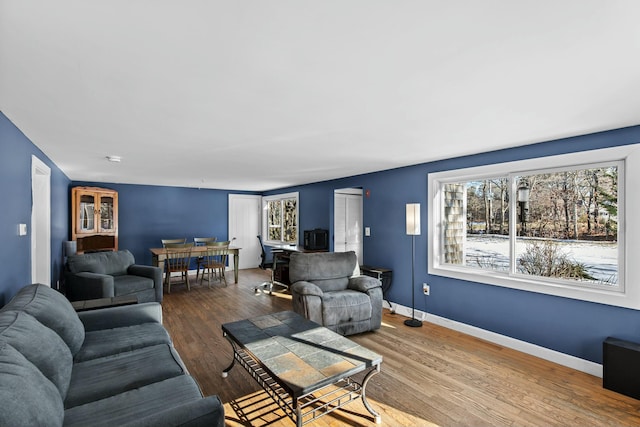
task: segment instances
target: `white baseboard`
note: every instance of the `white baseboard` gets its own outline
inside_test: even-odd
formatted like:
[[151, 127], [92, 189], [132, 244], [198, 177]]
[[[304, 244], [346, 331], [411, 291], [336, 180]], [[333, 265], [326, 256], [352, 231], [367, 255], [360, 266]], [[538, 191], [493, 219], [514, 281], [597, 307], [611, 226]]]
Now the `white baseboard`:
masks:
[[[470, 325], [435, 315], [416, 310], [415, 315], [416, 319], [425, 321], [469, 335], [546, 360], [602, 378], [603, 374], [603, 365], [566, 354], [540, 346], [506, 336]], [[412, 317], [412, 309], [392, 302], [392, 311], [410, 318]]]

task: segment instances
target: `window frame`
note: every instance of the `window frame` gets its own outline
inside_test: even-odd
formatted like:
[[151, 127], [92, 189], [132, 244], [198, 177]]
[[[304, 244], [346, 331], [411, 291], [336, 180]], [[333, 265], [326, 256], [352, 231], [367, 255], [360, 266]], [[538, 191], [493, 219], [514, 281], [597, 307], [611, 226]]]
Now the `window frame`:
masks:
[[[640, 267], [636, 267], [638, 262], [626, 262], [630, 258], [631, 242], [640, 240], [640, 225], [625, 219], [640, 217], [640, 201], [636, 201], [629, 197], [634, 185], [640, 185], [640, 143], [617, 147], [594, 150], [466, 168], [429, 173], [427, 190], [428, 220], [427, 226], [428, 248], [428, 273], [434, 275], [575, 299], [636, 309], [640, 309]], [[540, 171], [581, 169], [600, 164], [617, 163], [622, 170], [618, 184], [618, 210], [621, 214], [618, 220], [618, 285], [613, 289], [606, 289], [602, 286], [591, 286], [583, 284], [572, 284], [568, 281], [532, 276], [516, 273], [512, 269], [507, 273], [455, 264], [445, 264], [443, 258], [441, 228], [441, 218], [443, 210], [443, 195], [441, 190], [444, 184], [466, 182], [487, 178], [506, 177], [511, 178], [522, 175], [544, 173]], [[515, 251], [516, 209], [510, 208], [509, 216], [511, 267]], [[516, 184], [512, 179], [511, 192], [515, 189]], [[515, 203], [514, 197], [510, 197], [510, 203]]]
[[[283, 228], [285, 224], [281, 224], [281, 240], [270, 240], [269, 238], [268, 209], [269, 202], [275, 201], [279, 201], [283, 202], [290, 199], [295, 199], [296, 203], [296, 208], [295, 212], [296, 218], [296, 245], [299, 241], [299, 225], [300, 221], [299, 214], [299, 192], [291, 192], [275, 195], [262, 197], [262, 229], [263, 243], [270, 245], [277, 245], [292, 244], [283, 240], [284, 232]], [[281, 218], [284, 218], [282, 211], [281, 213]], [[281, 207], [284, 207], [284, 203], [281, 203]]]

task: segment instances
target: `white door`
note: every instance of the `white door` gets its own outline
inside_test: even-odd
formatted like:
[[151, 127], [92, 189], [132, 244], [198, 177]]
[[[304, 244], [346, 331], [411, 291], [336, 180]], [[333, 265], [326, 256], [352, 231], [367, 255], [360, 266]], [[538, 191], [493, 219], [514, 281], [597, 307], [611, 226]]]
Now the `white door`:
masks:
[[49, 167], [36, 157], [32, 155], [32, 199], [31, 222], [31, 283], [39, 283], [51, 286], [51, 261], [50, 214], [51, 210], [50, 189], [50, 180], [51, 172]]
[[261, 258], [261, 249], [257, 237], [260, 233], [261, 221], [261, 196], [249, 195], [229, 194], [229, 220], [228, 224], [229, 228], [228, 233], [230, 244], [241, 248], [239, 256], [239, 269], [255, 268], [260, 264]]
[[362, 219], [363, 213], [362, 194], [362, 190], [357, 188], [348, 188], [334, 191], [334, 252], [340, 252], [355, 251], [358, 257], [359, 264], [363, 264], [363, 243], [362, 238], [363, 232]]

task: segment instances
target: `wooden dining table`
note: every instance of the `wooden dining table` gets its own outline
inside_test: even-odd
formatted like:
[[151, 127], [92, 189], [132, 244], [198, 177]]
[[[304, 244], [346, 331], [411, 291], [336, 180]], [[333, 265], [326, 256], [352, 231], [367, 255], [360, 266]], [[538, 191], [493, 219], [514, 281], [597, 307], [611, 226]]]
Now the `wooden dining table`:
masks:
[[[164, 272], [164, 264], [166, 257], [166, 249], [161, 247], [159, 248], [151, 248], [150, 251], [152, 255], [152, 265], [160, 267]], [[240, 247], [236, 247], [230, 246], [228, 249], [229, 253], [233, 254], [234, 274], [234, 283], [238, 283], [239, 255]], [[194, 246], [191, 251], [192, 257], [196, 258], [200, 256], [204, 256], [207, 252], [208, 248], [207, 246]]]

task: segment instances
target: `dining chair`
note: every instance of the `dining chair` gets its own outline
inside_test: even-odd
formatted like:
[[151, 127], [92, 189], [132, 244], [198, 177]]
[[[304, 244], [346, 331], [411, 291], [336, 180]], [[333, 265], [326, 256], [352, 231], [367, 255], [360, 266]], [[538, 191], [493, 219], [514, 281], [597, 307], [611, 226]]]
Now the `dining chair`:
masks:
[[189, 291], [190, 291], [190, 286], [188, 273], [191, 260], [192, 251], [194, 244], [192, 243], [165, 243], [165, 253], [166, 257], [165, 261], [166, 271], [165, 282], [167, 286], [167, 292], [170, 293], [171, 283], [171, 273], [179, 272], [184, 280]]
[[[201, 246], [205, 246], [209, 243], [216, 242], [218, 238], [214, 237], [194, 237], [194, 244], [196, 247]], [[204, 261], [204, 255], [202, 256], [198, 256], [196, 260], [197, 265], [196, 276], [196, 283], [199, 276], [199, 272], [203, 265]]]
[[225, 272], [229, 251], [228, 249], [230, 241], [222, 241], [220, 242], [211, 242], [207, 243], [207, 251], [203, 261], [203, 274], [200, 279], [201, 283], [205, 276], [205, 273], [207, 275], [208, 287], [210, 288], [211, 284], [211, 280], [217, 276], [219, 281], [224, 282], [225, 288], [227, 285]]
[[[175, 239], [161, 239], [163, 249], [164, 248], [166, 248], [166, 245], [181, 244], [187, 243], [186, 242], [186, 238], [179, 238]], [[165, 262], [164, 272], [165, 276], [165, 283], [166, 281], [166, 276], [168, 275], [167, 270], [167, 266]]]
[[182, 243], [182, 244], [186, 243], [186, 238], [182, 238], [178, 239], [161, 239], [163, 247], [166, 247], [166, 244], [178, 244]]

